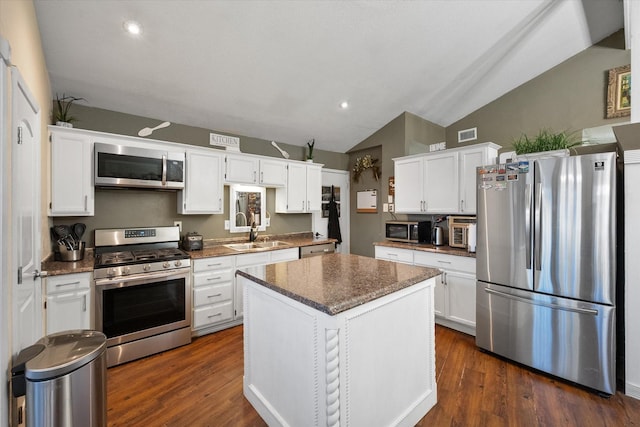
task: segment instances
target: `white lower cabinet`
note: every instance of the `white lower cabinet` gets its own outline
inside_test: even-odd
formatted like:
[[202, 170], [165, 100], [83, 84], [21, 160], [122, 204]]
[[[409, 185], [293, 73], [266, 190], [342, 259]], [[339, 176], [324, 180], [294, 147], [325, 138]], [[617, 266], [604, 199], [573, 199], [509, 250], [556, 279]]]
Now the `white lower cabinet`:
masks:
[[245, 270], [256, 277], [263, 277], [266, 265], [298, 259], [299, 249], [297, 247], [280, 250], [197, 259], [193, 263], [193, 297], [192, 304], [193, 308], [192, 329], [195, 334], [201, 335], [234, 326], [242, 323], [243, 315], [243, 289], [236, 279], [235, 274], [237, 269]]
[[192, 329], [197, 330], [233, 320], [233, 295], [235, 260], [233, 255], [213, 258], [198, 259], [193, 261], [193, 278], [192, 282], [193, 294], [192, 304], [193, 310]]
[[79, 273], [47, 277], [45, 280], [46, 284], [45, 309], [45, 332], [47, 335], [58, 332], [76, 329], [91, 329], [91, 299], [91, 273]]
[[475, 258], [470, 257], [458, 256], [421, 251], [414, 251], [414, 265], [441, 269], [442, 274], [436, 284], [434, 299], [436, 323], [470, 334], [475, 336], [475, 313], [476, 309], [475, 274]]
[[375, 246], [375, 258], [383, 260], [398, 262], [412, 265], [414, 262], [414, 251], [406, 249], [396, 248], [380, 246]]
[[375, 246], [375, 258], [415, 265], [440, 269], [442, 273], [436, 280], [436, 285], [434, 291], [434, 311], [436, 318], [436, 323], [452, 328], [471, 335], [475, 335], [476, 287], [476, 279], [475, 275], [476, 267], [475, 258], [437, 253], [381, 246]]

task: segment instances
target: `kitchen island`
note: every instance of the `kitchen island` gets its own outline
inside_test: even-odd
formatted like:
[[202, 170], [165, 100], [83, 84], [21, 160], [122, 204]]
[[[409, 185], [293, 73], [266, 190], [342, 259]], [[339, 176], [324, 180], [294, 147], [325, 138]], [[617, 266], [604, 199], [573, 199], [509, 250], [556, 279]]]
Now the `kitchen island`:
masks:
[[240, 270], [236, 274], [244, 289], [244, 394], [268, 425], [296, 426], [414, 426], [436, 402], [433, 294], [434, 278], [440, 274], [440, 270], [406, 265], [353, 255], [333, 254], [266, 266], [263, 278]]

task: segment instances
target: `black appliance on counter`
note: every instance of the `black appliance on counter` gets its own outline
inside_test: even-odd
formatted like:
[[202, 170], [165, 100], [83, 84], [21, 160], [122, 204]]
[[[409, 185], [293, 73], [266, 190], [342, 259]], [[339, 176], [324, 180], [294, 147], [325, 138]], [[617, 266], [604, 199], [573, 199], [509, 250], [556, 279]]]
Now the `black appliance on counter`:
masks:
[[418, 243], [432, 243], [432, 225], [431, 221], [418, 221]]

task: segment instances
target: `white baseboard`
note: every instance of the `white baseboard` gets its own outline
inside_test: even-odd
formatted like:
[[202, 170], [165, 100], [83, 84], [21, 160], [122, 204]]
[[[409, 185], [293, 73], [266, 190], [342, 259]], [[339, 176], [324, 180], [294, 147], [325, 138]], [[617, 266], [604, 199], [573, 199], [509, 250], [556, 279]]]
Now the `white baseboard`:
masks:
[[626, 395], [634, 398], [640, 400], [640, 386], [631, 384], [627, 381], [625, 384], [625, 393]]

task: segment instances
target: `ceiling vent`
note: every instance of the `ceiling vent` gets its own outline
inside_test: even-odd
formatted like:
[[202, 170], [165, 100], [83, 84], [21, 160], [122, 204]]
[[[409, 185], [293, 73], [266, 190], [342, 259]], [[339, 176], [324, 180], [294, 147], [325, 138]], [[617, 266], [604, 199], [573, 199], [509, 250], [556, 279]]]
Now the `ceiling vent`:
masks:
[[466, 142], [476, 140], [477, 138], [477, 127], [472, 128], [459, 131], [458, 132], [458, 143]]

